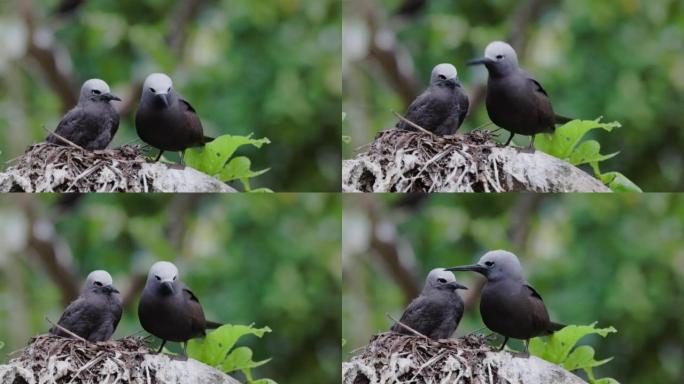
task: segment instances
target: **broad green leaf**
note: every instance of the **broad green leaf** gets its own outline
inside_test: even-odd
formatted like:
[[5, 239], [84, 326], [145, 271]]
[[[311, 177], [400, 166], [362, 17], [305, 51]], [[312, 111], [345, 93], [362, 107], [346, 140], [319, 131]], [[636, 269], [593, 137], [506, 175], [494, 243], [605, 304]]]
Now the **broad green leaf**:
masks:
[[566, 360], [570, 352], [577, 342], [583, 337], [590, 334], [597, 334], [603, 337], [610, 333], [617, 332], [614, 327], [600, 328], [595, 328], [596, 323], [584, 326], [578, 325], [570, 325], [556, 332], [552, 335], [548, 337], [548, 341], [538, 338], [532, 339], [529, 346], [530, 353], [555, 364], [561, 364]]
[[236, 348], [231, 351], [223, 362], [219, 367], [225, 372], [232, 372], [234, 371], [255, 368], [267, 363], [272, 359], [268, 359], [257, 362], [252, 360], [253, 353], [250, 348], [242, 346]]
[[643, 192], [638, 186], [621, 173], [617, 172], [607, 172], [599, 176], [600, 180], [606, 185], [614, 192]]
[[594, 140], [588, 140], [579, 144], [569, 157], [569, 162], [574, 165], [578, 165], [590, 163], [596, 163], [607, 160], [616, 156], [619, 152], [611, 153], [613, 154], [604, 155], [600, 154], [600, 144]]
[[258, 171], [254, 171], [250, 170], [251, 164], [251, 160], [248, 158], [241, 155], [230, 160], [220, 173], [218, 177], [221, 180], [225, 182], [240, 179], [246, 179], [255, 177], [265, 173], [270, 169], [266, 169]]
[[601, 123], [599, 118], [595, 120], [573, 120], [556, 129], [553, 134], [536, 135], [534, 144], [536, 148], [558, 158], [566, 160], [569, 159], [573, 151], [587, 132], [596, 129], [603, 129], [610, 132], [613, 129], [620, 126], [619, 122], [605, 123]]
[[573, 370], [590, 368], [602, 365], [612, 360], [613, 357], [598, 361], [594, 359], [595, 351], [591, 346], [579, 346], [570, 353], [565, 361], [561, 364], [566, 370], [573, 371]]
[[187, 351], [189, 356], [214, 367], [222, 363], [239, 338], [251, 334], [261, 338], [267, 332], [272, 332], [269, 327], [258, 328], [242, 325], [234, 325], [226, 324], [211, 332], [206, 337], [199, 339], [192, 339], [188, 342]]
[[247, 145], [252, 145], [258, 148], [265, 144], [269, 144], [270, 140], [266, 138], [258, 139], [252, 139], [251, 135], [245, 136], [222, 135], [201, 148], [191, 148], [185, 151], [185, 162], [190, 166], [212, 176], [215, 176], [222, 172], [223, 168], [234, 153], [240, 146]]

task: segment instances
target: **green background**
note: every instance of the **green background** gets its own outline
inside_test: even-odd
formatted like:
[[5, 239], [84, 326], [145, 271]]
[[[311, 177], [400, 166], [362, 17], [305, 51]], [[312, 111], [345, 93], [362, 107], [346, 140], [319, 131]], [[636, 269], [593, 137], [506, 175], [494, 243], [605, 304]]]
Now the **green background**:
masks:
[[[7, 344], [0, 351], [0, 362], [6, 362], [10, 353], [26, 345], [31, 336], [47, 332], [50, 326], [45, 320], [46, 316], [56, 322], [68, 302], [73, 299], [48, 271], [51, 249], [57, 250], [58, 262], [75, 278], [70, 282], [79, 288], [88, 273], [96, 269], [106, 269], [112, 274], [115, 286], [125, 295], [134, 285], [133, 281], [145, 277], [150, 266], [157, 260], [171, 260], [179, 267], [181, 280], [191, 288], [202, 304], [207, 319], [226, 323], [267, 326], [274, 330], [260, 339], [248, 335], [238, 343], [253, 348], [255, 361], [272, 358], [271, 362], [254, 370], [255, 378], [269, 377], [280, 383], [326, 383], [339, 381], [341, 284], [340, 267], [341, 201], [333, 195], [317, 194], [301, 195], [279, 194], [275, 195], [186, 195], [88, 196], [73, 200], [73, 194], [63, 198], [22, 196], [0, 196], [0, 340]], [[146, 335], [137, 320], [137, 302], [143, 286], [137, 286], [115, 334], [114, 339], [134, 334]], [[180, 351], [179, 343], [170, 343], [168, 349]], [[152, 347], [157, 348], [160, 342], [154, 337]]]
[[[579, 195], [504, 194], [494, 195], [448, 195], [442, 194], [419, 200], [412, 196], [368, 196], [364, 199], [344, 196], [343, 245], [343, 337], [347, 342], [343, 350], [343, 360], [349, 360], [352, 351], [366, 344], [373, 334], [388, 330], [392, 322], [386, 317], [387, 313], [398, 319], [406, 305], [421, 288], [430, 269], [474, 263], [488, 250], [505, 249], [518, 254], [529, 281], [543, 297], [552, 319], [565, 324], [589, 324], [597, 320], [600, 327], [614, 326], [618, 332], [605, 338], [587, 337], [579, 342], [596, 348], [596, 359], [615, 357], [606, 365], [595, 369], [596, 377], [610, 376], [625, 384], [684, 382], [684, 369], [681, 363], [684, 352], [684, 271], [684, 196], [671, 194]], [[455, 335], [460, 336], [483, 327], [475, 295]], [[460, 293], [471, 296], [479, 277], [467, 272], [457, 272], [456, 279], [472, 289]], [[511, 348], [522, 350], [521, 342], [510, 343]], [[397, 250], [394, 258], [389, 250]]]
[[[547, 1], [539, 0], [491, 0], [471, 1], [429, 0], [421, 11], [406, 17], [397, 17], [395, 12], [403, 0], [350, 0], [344, 6], [343, 108], [346, 115], [342, 134], [351, 137], [351, 142], [343, 145], [343, 158], [350, 158], [359, 147], [369, 142], [379, 131], [393, 127], [396, 120], [391, 111], [403, 113], [411, 100], [426, 88], [432, 68], [438, 63], [449, 62], [457, 67], [460, 79], [471, 99], [471, 112], [460, 131], [467, 131], [490, 122], [483, 102], [486, 71], [483, 67], [466, 67], [467, 60], [482, 56], [488, 43], [495, 40], [510, 40], [518, 51], [520, 64], [541, 82], [548, 93], [558, 114], [588, 120], [603, 116], [605, 121], [620, 121], [623, 126], [612, 133], [594, 131], [591, 135], [600, 142], [605, 153], [621, 152], [618, 156], [602, 164], [602, 171], [612, 170], [621, 172], [646, 191], [684, 191], [684, 125], [681, 120], [684, 101], [684, 3], [676, 0], [624, 0], [606, 1], [584, 0]], [[366, 44], [374, 36], [378, 37], [406, 70], [408, 80], [397, 81]], [[529, 139], [517, 136], [513, 142], [518, 146], [527, 146]], [[410, 98], [400, 96], [399, 88], [410, 89]], [[369, 17], [377, 25], [378, 33], [373, 36]], [[508, 132], [501, 131], [500, 142], [508, 138]]]
[[[272, 143], [259, 150], [250, 148], [239, 151], [252, 159], [253, 169], [271, 168], [270, 172], [253, 180], [253, 187], [267, 187], [277, 191], [339, 191], [341, 77], [340, 72], [341, 6], [339, 0], [181, 0], [89, 0], [68, 16], [58, 17], [52, 13], [60, 0], [0, 1], [0, 162], [5, 162], [22, 154], [28, 145], [41, 141], [47, 136], [44, 127], [54, 130], [64, 112], [75, 104], [68, 100], [76, 95], [83, 81], [93, 77], [103, 78], [124, 102], [112, 104], [124, 107], [120, 127], [110, 147], [141, 142], [135, 131], [134, 122], [142, 81], [151, 72], [167, 72], [174, 81], [174, 88], [193, 105], [200, 117], [207, 135], [235, 134], [242, 135], [253, 133], [255, 138], [268, 137]], [[28, 20], [33, 20], [35, 37], [57, 58], [57, 67], [62, 68], [68, 81], [64, 95], [57, 93], [51, 83], [50, 71], [40, 64], [26, 43], [30, 30]], [[192, 3], [198, 6], [187, 16], [187, 23], [180, 22], [184, 7]], [[176, 154], [167, 153], [170, 159], [177, 160]]]

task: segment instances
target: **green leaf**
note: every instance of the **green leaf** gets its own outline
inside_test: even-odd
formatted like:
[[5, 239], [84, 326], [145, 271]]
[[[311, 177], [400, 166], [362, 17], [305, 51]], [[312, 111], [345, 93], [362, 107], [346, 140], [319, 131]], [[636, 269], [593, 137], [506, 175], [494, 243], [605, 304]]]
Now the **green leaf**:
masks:
[[598, 361], [594, 359], [595, 351], [591, 346], [579, 346], [572, 351], [561, 365], [567, 370], [571, 371], [573, 370], [582, 369], [599, 366], [605, 364], [613, 359], [613, 357]]
[[578, 145], [571, 155], [570, 154], [569, 162], [574, 165], [578, 165], [590, 163], [596, 163], [607, 160], [616, 156], [619, 152], [611, 153], [613, 154], [604, 155], [600, 154], [600, 144], [594, 140], [587, 140]]
[[562, 126], [557, 128], [553, 134], [536, 135], [534, 144], [537, 149], [561, 159], [568, 160], [579, 143], [586, 133], [595, 129], [603, 129], [610, 132], [615, 128], [622, 126], [617, 122], [605, 123], [601, 123], [599, 118], [595, 120], [574, 120], [569, 122]]
[[262, 145], [271, 143], [268, 138], [256, 139], [252, 139], [251, 135], [245, 136], [221, 135], [201, 148], [191, 148], [185, 151], [184, 157], [186, 164], [196, 169], [212, 176], [215, 176], [221, 173], [231, 157], [238, 148], [244, 145], [251, 145], [261, 149]]
[[251, 190], [248, 192], [253, 193], [274, 193], [274, 191], [268, 188], [256, 188], [258, 189]]
[[5, 343], [0, 341], [0, 350], [4, 348]]
[[261, 338], [266, 333], [271, 331], [270, 327], [254, 328], [251, 326], [226, 324], [211, 332], [206, 337], [199, 339], [192, 339], [188, 341], [187, 350], [189, 356], [207, 364], [216, 367], [220, 366], [227, 357], [229, 352], [240, 337], [251, 334]]
[[618, 381], [612, 378], [600, 378], [602, 379], [593, 380], [589, 381], [592, 383], [590, 384], [620, 384]]
[[272, 359], [268, 359], [257, 362], [252, 360], [253, 353], [250, 348], [242, 346], [243, 347], [238, 347], [232, 350], [220, 366], [224, 372], [231, 372], [244, 369], [257, 367], [267, 363]]
[[617, 172], [607, 172], [599, 176], [599, 179], [613, 191], [616, 192], [643, 192], [638, 186], [621, 173]]
[[266, 169], [258, 171], [254, 171], [250, 170], [251, 164], [251, 160], [244, 156], [239, 156], [230, 160], [226, 166], [221, 171], [218, 177], [221, 180], [225, 182], [238, 179], [249, 179], [266, 173], [269, 169]]
[[351, 136], [346, 135], [342, 135], [342, 142], [346, 144], [349, 144], [351, 141]]
[[570, 325], [556, 332], [545, 341], [539, 338], [532, 339], [529, 346], [530, 353], [551, 362], [555, 364], [561, 364], [567, 359], [570, 352], [575, 345], [582, 337], [592, 334], [597, 334], [603, 337], [610, 333], [617, 332], [614, 327], [600, 328], [595, 328], [596, 323], [584, 326], [580, 325]]

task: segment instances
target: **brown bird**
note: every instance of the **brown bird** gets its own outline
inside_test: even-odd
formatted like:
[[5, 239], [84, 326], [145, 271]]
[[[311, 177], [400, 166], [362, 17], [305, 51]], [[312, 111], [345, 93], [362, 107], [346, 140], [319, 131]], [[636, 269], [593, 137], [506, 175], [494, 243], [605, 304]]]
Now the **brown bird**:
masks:
[[166, 261], [161, 261], [154, 263], [150, 269], [145, 287], [138, 306], [138, 314], [141, 325], [149, 333], [163, 340], [158, 352], [161, 352], [167, 341], [182, 342], [184, 355], [186, 350], [189, 339], [205, 336], [206, 329], [219, 328], [222, 324], [206, 321], [200, 302], [190, 289], [178, 280], [178, 269], [174, 264]]
[[538, 336], [549, 335], [565, 326], [551, 321], [544, 303], [540, 295], [523, 277], [523, 271], [517, 256], [510, 252], [499, 250], [488, 252], [482, 256], [477, 264], [447, 268], [446, 271], [475, 271], [485, 276], [487, 281], [482, 291], [480, 303], [480, 311], [483, 322], [491, 330], [506, 337], [500, 349], [504, 348], [509, 338], [525, 340], [525, 352], [527, 352], [529, 339]]
[[137, 134], [144, 142], [160, 150], [155, 162], [159, 160], [164, 151], [183, 151], [187, 148], [201, 146], [214, 139], [203, 135], [203, 126], [196, 112], [190, 103], [179, 96], [174, 90], [171, 78], [162, 73], [153, 73], [146, 78], [143, 87], [141, 99], [135, 118]]

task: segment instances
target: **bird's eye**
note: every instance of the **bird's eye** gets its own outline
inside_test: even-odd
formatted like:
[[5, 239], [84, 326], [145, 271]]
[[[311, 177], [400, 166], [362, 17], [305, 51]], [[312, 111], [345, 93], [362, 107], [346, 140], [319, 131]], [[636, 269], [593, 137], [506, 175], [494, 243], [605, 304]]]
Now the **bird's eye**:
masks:
[[485, 265], [488, 267], [490, 267], [494, 265], [494, 262], [490, 261], [486, 261], [488, 262], [485, 262]]
[[149, 88], [150, 91], [154, 93], [156, 93], [155, 89], [153, 88]]
[[167, 90], [167, 92], [170, 92], [171, 88], [170, 86]]
[[438, 78], [441, 80], [446, 80], [446, 76], [441, 74], [437, 76], [439, 77]]
[[446, 283], [447, 281], [447, 280], [443, 278], [439, 278], [437, 281], [440, 283]]
[[155, 278], [160, 281], [161, 279], [159, 276], [155, 275]]
[[499, 60], [503, 59], [504, 56], [502, 55], [498, 55], [497, 54], [496, 59]]
[[177, 276], [174, 276], [173, 278], [174, 282], [177, 278]]
[[95, 282], [93, 283], [97, 286], [101, 286], [100, 287], [104, 285], [100, 282]]
[[101, 94], [101, 91], [94, 89], [93, 91], [92, 89], [92, 94], [99, 95]]

